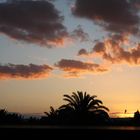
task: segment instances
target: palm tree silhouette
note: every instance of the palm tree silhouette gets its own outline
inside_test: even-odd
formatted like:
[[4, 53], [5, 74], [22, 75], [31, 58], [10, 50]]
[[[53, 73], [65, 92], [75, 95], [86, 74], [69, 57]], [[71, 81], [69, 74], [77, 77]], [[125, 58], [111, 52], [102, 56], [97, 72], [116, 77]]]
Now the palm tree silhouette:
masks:
[[69, 108], [77, 112], [90, 112], [88, 111], [97, 112], [108, 111], [110, 110], [106, 107], [102, 105], [104, 103], [100, 100], [96, 99], [97, 96], [93, 95], [94, 96], [91, 96], [85, 92], [84, 93], [81, 91], [77, 91], [77, 95], [74, 91], [71, 96], [66, 94], [65, 94], [63, 99], [69, 103], [60, 107], [62, 108], [64, 107]]
[[[49, 124], [57, 124], [58, 122], [58, 110], [57, 109], [55, 110], [51, 105], [50, 107], [50, 111], [48, 112], [43, 112], [46, 114], [47, 118], [48, 125]], [[43, 119], [47, 120], [44, 118], [43, 118]]]
[[73, 92], [72, 95], [69, 95], [65, 94], [63, 99], [68, 102], [67, 104], [63, 105], [59, 108], [59, 110], [63, 110], [65, 112], [64, 110], [71, 111], [71, 114], [73, 111], [73, 116], [74, 116], [76, 121], [80, 121], [78, 122], [81, 123], [89, 121], [94, 118], [94, 121], [96, 118], [96, 121], [102, 119], [102, 120], [109, 117], [107, 111], [108, 113], [109, 109], [107, 107], [103, 106], [103, 102], [100, 100], [96, 99], [97, 96], [93, 95], [94, 96], [91, 96], [85, 92], [84, 93], [81, 91], [77, 91], [77, 93]]
[[57, 110], [55, 110], [51, 105], [50, 108], [50, 112], [43, 112], [49, 117], [53, 117], [57, 116]]

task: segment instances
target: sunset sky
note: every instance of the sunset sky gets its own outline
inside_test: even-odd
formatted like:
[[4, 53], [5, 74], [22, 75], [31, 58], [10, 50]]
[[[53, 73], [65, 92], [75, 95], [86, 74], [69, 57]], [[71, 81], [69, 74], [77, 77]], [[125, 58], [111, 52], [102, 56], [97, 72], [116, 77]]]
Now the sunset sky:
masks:
[[110, 109], [110, 114], [123, 113], [126, 108], [128, 113], [132, 113], [139, 109], [140, 111], [140, 46], [139, 42], [140, 34], [140, 0], [0, 0], [0, 108], [4, 108], [11, 112], [30, 113], [42, 113], [48, 110], [50, 106], [56, 108], [63, 104], [63, 94], [70, 94], [77, 91], [85, 91], [92, 95], [97, 95], [97, 97], [103, 101], [104, 105]]

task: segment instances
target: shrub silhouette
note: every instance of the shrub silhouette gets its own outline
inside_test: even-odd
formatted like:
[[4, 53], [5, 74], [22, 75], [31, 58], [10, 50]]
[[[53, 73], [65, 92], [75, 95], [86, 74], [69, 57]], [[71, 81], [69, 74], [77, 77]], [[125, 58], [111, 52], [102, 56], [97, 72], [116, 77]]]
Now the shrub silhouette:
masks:
[[138, 111], [134, 112], [134, 118], [133, 118], [135, 126], [136, 125], [140, 125], [140, 112], [137, 110]]
[[10, 113], [8, 112], [4, 109], [0, 109], [0, 124], [18, 124], [23, 122], [23, 116], [20, 115], [16, 113]]

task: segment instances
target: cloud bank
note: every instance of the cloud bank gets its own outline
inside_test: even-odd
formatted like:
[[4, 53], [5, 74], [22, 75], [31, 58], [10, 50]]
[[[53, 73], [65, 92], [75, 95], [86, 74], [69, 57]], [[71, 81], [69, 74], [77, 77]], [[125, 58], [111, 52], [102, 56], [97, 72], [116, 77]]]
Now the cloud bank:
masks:
[[88, 51], [84, 49], [79, 50], [78, 55], [80, 56], [93, 57], [101, 57], [103, 61], [107, 61], [112, 63], [110, 64], [123, 64], [136, 65], [140, 65], [140, 44], [138, 44], [134, 47], [125, 48], [121, 46], [128, 44], [129, 46], [129, 42], [126, 41], [129, 41], [126, 36], [120, 35], [115, 35], [111, 37], [106, 39], [102, 42], [97, 42], [90, 52], [86, 52]]
[[61, 70], [65, 72], [67, 74], [64, 76], [71, 77], [78, 77], [84, 74], [91, 74], [100, 73], [108, 71], [108, 69], [98, 64], [85, 62], [80, 61], [76, 60], [68, 59], [62, 59], [57, 63], [54, 65], [59, 68]]
[[28, 0], [11, 0], [6, 2], [0, 3], [0, 32], [5, 34], [13, 39], [19, 40], [31, 43], [34, 43], [48, 47], [61, 44], [64, 42], [65, 36], [67, 36], [67, 32], [65, 26], [61, 23], [63, 22], [63, 18], [64, 17], [60, 16], [60, 13], [54, 6], [50, 1], [38, 0], [40, 1]]
[[33, 64], [25, 65], [20, 65], [10, 64], [10, 63], [6, 65], [0, 65], [0, 79], [31, 79], [46, 78], [48, 77], [50, 73], [53, 69], [53, 68], [47, 65], [37, 65]]
[[105, 30], [118, 33], [127, 33], [135, 35], [139, 34], [139, 24], [140, 20], [138, 14], [140, 7], [140, 1], [138, 0], [76, 0], [75, 5], [72, 9], [72, 12], [75, 16], [88, 19], [93, 21], [97, 24], [104, 28]]

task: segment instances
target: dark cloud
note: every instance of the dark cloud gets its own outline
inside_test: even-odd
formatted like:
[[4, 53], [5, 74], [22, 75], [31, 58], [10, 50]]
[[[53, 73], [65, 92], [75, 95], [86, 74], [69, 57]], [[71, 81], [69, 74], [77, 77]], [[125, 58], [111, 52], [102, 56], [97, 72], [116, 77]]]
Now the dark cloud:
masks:
[[86, 49], [81, 49], [79, 50], [77, 55], [80, 56], [91, 57], [92, 55], [92, 58], [94, 53], [102, 54], [103, 53], [104, 54], [106, 47], [105, 49], [105, 44], [102, 42], [97, 41], [95, 45], [89, 53]]
[[80, 49], [78, 53], [78, 56], [84, 55], [88, 55], [88, 51], [87, 53], [86, 49]]
[[97, 24], [105, 28], [106, 30], [115, 32], [120, 33], [124, 33], [138, 34], [139, 30], [139, 21], [138, 10], [140, 9], [135, 7], [137, 6], [138, 8], [138, 4], [140, 4], [139, 0], [134, 0], [136, 1], [130, 0], [76, 0], [75, 5], [76, 6], [72, 8], [72, 11], [75, 16], [81, 17], [89, 19], [93, 21]]
[[107, 68], [104, 67], [98, 64], [85, 62], [80, 61], [76, 60], [67, 59], [63, 59], [61, 60], [57, 63], [54, 65], [68, 74], [66, 75], [69, 77], [74, 76], [72, 77], [76, 77], [79, 76], [83, 74], [94, 73], [99, 73], [107, 71]]
[[91, 52], [89, 52], [85, 49], [81, 49], [79, 50], [77, 55], [80, 56], [91, 56], [93, 52], [100, 53], [104, 52], [102, 53], [104, 53], [106, 48], [105, 47], [104, 43], [102, 42], [97, 41], [97, 42], [94, 47], [93, 47]]
[[99, 42], [94, 46], [93, 51], [94, 52], [100, 53], [105, 51], [105, 46], [103, 42]]
[[42, 78], [46, 78], [50, 75], [49, 74], [53, 69], [53, 68], [47, 65], [37, 65], [33, 64], [25, 65], [20, 65], [10, 64], [10, 63], [6, 65], [0, 65], [0, 79], [12, 79], [10, 78], [19, 79], [31, 79]]
[[130, 0], [130, 1], [137, 10], [139, 10], [140, 8], [140, 0]]
[[44, 0], [35, 1], [33, 0], [12, 0], [2, 3], [0, 3], [0, 32], [5, 34], [14, 39], [28, 42], [35, 43], [49, 47], [52, 45], [62, 43], [65, 36], [67, 36], [67, 32], [66, 29], [62, 23], [63, 19], [62, 15], [61, 17], [59, 11], [56, 10], [54, 6], [50, 1]]

